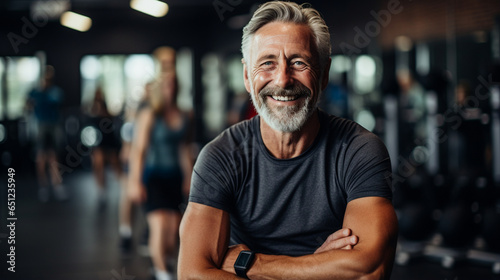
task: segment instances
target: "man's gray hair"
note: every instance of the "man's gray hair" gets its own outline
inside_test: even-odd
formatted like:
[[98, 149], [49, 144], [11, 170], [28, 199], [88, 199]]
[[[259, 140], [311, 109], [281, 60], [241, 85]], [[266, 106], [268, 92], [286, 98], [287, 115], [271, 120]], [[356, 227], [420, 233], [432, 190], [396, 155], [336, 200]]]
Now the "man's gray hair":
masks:
[[256, 10], [249, 23], [244, 27], [243, 31], [242, 44], [241, 49], [244, 60], [248, 63], [249, 49], [253, 36], [260, 28], [269, 23], [274, 22], [284, 22], [308, 25], [312, 31], [318, 51], [320, 67], [323, 67], [325, 62], [327, 61], [331, 53], [330, 33], [328, 27], [318, 11], [312, 8], [307, 4], [298, 5], [297, 3], [280, 1], [271, 1], [262, 5]]

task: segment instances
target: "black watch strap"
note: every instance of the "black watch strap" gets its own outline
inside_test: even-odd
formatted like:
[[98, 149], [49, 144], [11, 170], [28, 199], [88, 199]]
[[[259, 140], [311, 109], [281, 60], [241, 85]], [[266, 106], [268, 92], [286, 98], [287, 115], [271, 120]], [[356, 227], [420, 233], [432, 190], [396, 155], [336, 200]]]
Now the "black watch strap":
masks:
[[235, 268], [236, 275], [240, 277], [246, 279], [250, 279], [247, 277], [246, 270], [246, 269], [239, 268]]
[[253, 262], [255, 256], [254, 252], [248, 250], [245, 250], [241, 251], [234, 265], [234, 268], [237, 276], [247, 279], [248, 279], [247, 274], [247, 272], [251, 266]]

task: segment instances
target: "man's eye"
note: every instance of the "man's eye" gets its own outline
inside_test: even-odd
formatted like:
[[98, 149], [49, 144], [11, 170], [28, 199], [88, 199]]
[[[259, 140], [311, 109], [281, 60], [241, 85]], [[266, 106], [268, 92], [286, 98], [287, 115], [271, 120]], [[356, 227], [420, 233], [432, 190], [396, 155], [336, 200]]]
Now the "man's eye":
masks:
[[306, 64], [304, 62], [300, 61], [297, 61], [293, 62], [293, 65], [298, 66], [305, 66]]
[[266, 66], [270, 66], [274, 64], [270, 61], [267, 61], [262, 64], [262, 65]]

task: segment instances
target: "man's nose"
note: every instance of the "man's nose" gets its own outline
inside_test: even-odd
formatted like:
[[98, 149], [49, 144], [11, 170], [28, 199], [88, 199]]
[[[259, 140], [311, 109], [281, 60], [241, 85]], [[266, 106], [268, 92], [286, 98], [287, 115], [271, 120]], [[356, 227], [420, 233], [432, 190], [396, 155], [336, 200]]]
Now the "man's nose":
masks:
[[291, 85], [293, 84], [293, 79], [291, 74], [291, 70], [286, 63], [282, 63], [276, 70], [275, 83], [276, 86], [286, 89], [287, 88]]

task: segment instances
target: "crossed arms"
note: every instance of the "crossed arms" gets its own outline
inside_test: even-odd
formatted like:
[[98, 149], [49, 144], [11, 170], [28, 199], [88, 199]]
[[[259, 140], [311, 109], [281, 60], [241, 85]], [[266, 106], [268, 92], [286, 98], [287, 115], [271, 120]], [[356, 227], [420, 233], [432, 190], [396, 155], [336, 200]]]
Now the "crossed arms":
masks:
[[[385, 198], [375, 197], [366, 197], [353, 200], [348, 203], [344, 218], [343, 229], [332, 234], [314, 254], [297, 257], [293, 257], [282, 255], [273, 255], [257, 254], [254, 263], [247, 274], [250, 279], [389, 279], [393, 264], [397, 235], [397, 219], [391, 202]], [[195, 203], [190, 203], [184, 216], [180, 230], [179, 279], [239, 279], [234, 272], [233, 265], [240, 251], [248, 248], [243, 244], [228, 248], [230, 233], [230, 227], [229, 214], [222, 210]]]

